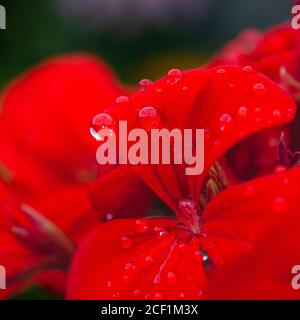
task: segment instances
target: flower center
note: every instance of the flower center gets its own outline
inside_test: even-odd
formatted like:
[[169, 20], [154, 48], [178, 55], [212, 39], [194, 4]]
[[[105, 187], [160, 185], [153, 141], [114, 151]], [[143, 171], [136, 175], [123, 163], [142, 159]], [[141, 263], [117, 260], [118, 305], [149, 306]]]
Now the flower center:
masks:
[[186, 236], [190, 235], [191, 233], [195, 235], [196, 233], [197, 235], [201, 234], [200, 221], [200, 212], [196, 204], [193, 200], [188, 199], [184, 199], [180, 201], [179, 201], [177, 213], [176, 213], [178, 221], [179, 221], [178, 232], [179, 237], [184, 237], [185, 235], [185, 231], [187, 232]]

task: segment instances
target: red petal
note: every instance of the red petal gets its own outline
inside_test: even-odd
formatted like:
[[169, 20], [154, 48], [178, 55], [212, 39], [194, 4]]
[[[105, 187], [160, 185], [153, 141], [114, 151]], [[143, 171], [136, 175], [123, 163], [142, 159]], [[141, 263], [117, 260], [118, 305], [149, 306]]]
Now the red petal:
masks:
[[200, 69], [191, 70], [183, 73], [181, 80], [171, 84], [169, 76], [156, 82], [145, 91], [137, 93], [131, 97], [130, 106], [121, 111], [114, 108], [111, 112], [116, 120], [128, 120], [129, 128], [140, 127], [140, 123], [137, 120], [139, 111], [146, 106], [152, 106], [156, 108], [161, 116], [163, 128], [165, 125], [168, 129], [179, 128], [205, 128], [209, 134], [205, 142], [205, 153], [204, 157], [205, 171], [201, 176], [190, 176], [186, 178], [183, 166], [145, 165], [138, 165], [132, 167], [141, 177], [172, 209], [176, 210], [178, 201], [191, 195], [197, 203], [200, 190], [206, 172], [210, 169], [211, 165], [235, 144], [244, 138], [263, 129], [279, 125], [291, 121], [295, 114], [295, 103], [288, 95], [272, 82], [256, 72], [228, 66], [223, 68], [215, 68], [206, 70]]
[[1, 130], [5, 136], [1, 141], [1, 160], [14, 174], [15, 182], [22, 187], [29, 188], [37, 195], [58, 183], [77, 183], [89, 181], [98, 173], [95, 158], [95, 144], [89, 133], [90, 120], [95, 113], [102, 111], [107, 106], [112, 104], [116, 97], [124, 92], [112, 73], [103, 63], [94, 57], [82, 54], [75, 54], [54, 58], [44, 63], [19, 79], [7, 89], [4, 95], [2, 106], [3, 111], [1, 115]]
[[140, 178], [127, 166], [119, 166], [119, 167], [111, 171], [98, 180], [91, 189], [89, 196], [92, 204], [99, 214], [105, 218], [108, 214], [111, 217], [135, 217], [142, 216], [145, 212], [150, 201], [154, 196], [154, 195]]
[[[249, 269], [246, 262], [251, 261], [251, 266], [259, 266], [259, 270], [269, 271], [273, 276], [267, 278], [269, 287], [265, 287], [265, 293], [270, 293], [271, 287], [277, 289], [272, 297], [289, 297], [291, 283], [285, 282], [286, 290], [280, 291], [283, 275], [286, 282], [289, 278], [291, 270], [288, 266], [291, 261], [295, 262], [300, 258], [295, 247], [298, 241], [290, 249], [291, 242], [295, 240], [294, 234], [289, 238], [287, 230], [294, 222], [299, 220], [298, 213], [300, 208], [299, 197], [300, 170], [297, 168], [265, 178], [258, 179], [246, 184], [234, 187], [218, 194], [208, 206], [203, 216], [202, 234], [184, 238], [185, 231], [176, 227], [176, 220], [166, 219], [118, 220], [103, 224], [90, 235], [78, 250], [71, 269], [68, 290], [68, 299], [154, 299], [158, 298], [171, 299], [187, 298], [188, 299], [230, 297], [238, 292], [247, 293], [253, 297], [261, 297], [261, 273], [252, 273], [250, 290], [247, 291]], [[278, 233], [277, 241], [285, 237], [280, 245], [273, 247], [269, 241]], [[288, 254], [288, 259], [278, 263], [277, 259]], [[233, 290], [221, 286], [222, 281], [228, 286], [233, 283]], [[263, 258], [262, 248], [267, 252], [268, 247], [269, 253]]]

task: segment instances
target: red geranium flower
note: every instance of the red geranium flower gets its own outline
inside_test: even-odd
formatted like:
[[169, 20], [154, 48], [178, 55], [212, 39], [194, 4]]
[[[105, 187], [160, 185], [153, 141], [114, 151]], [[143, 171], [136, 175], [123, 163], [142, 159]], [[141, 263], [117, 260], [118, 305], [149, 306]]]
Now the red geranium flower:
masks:
[[[98, 224], [101, 220], [99, 216], [92, 208], [87, 199], [87, 191], [92, 181], [108, 172], [107, 168], [97, 166], [95, 156], [95, 143], [91, 138], [88, 131], [92, 115], [114, 102], [116, 98], [129, 92], [119, 84], [112, 72], [99, 60], [92, 56], [81, 54], [75, 54], [51, 59], [21, 77], [5, 90], [2, 100], [0, 120], [0, 174], [1, 190], [0, 219], [4, 221], [0, 231], [0, 241], [5, 244], [0, 253], [0, 263], [6, 267], [8, 280], [8, 284], [16, 284], [40, 271], [56, 269], [66, 271], [71, 251], [58, 250], [63, 237], [63, 244], [75, 248], [85, 234]], [[53, 273], [43, 276], [42, 282], [62, 290], [64, 284], [60, 277], [58, 281], [53, 280]], [[140, 205], [136, 210], [140, 215], [143, 211], [149, 196], [141, 194]], [[120, 214], [129, 210], [134, 211], [127, 202], [120, 210]], [[135, 185], [138, 189], [144, 187], [142, 182], [134, 180]], [[66, 254], [63, 260], [62, 253]]]
[[[186, 176], [182, 165], [154, 165], [120, 166], [118, 176], [113, 173], [97, 182], [90, 196], [94, 204], [100, 208], [106, 204], [107, 211], [116, 206], [112, 199], [101, 197], [102, 190], [112, 190], [115, 184], [124, 183], [119, 178], [123, 169], [127, 174], [138, 174], [173, 211], [173, 216], [155, 217], [156, 211], [152, 212], [151, 218], [116, 220], [103, 224], [90, 234], [79, 248], [73, 261], [68, 284], [68, 299], [195, 299], [212, 295], [218, 297], [219, 285], [214, 285], [214, 278], [224, 278], [222, 271], [232, 272], [229, 279], [238, 279], [242, 287], [247, 276], [242, 273], [244, 257], [253, 252], [256, 264], [265, 263], [259, 254], [262, 248], [270, 249], [266, 245], [281, 227], [295, 220], [300, 206], [296, 201], [300, 191], [297, 187], [300, 179], [300, 171], [296, 169], [234, 187], [224, 191], [225, 183], [216, 161], [234, 144], [257, 131], [291, 121], [295, 113], [295, 105], [291, 98], [270, 80], [248, 68], [224, 67], [208, 69], [197, 69], [184, 72], [173, 70], [164, 78], [152, 84], [147, 81], [147, 86], [131, 97], [127, 104], [118, 110], [114, 107], [105, 114], [114, 121], [127, 120], [130, 127], [154, 128], [158, 127], [175, 128], [205, 128], [205, 170], [201, 176]], [[272, 289], [277, 297], [280, 278], [270, 252], [270, 265], [272, 276], [271, 287], [259, 288], [260, 275], [252, 277], [252, 286], [248, 293], [255, 296], [255, 289], [264, 289], [259, 296], [268, 296]], [[293, 259], [298, 258], [297, 251], [293, 248], [278, 247], [282, 256], [287, 248]], [[290, 274], [290, 267], [284, 269], [284, 284], [290, 288], [290, 284], [285, 282]], [[263, 109], [259, 117], [254, 111], [258, 104]], [[139, 195], [134, 193], [130, 196], [135, 201]], [[235, 263], [240, 263], [241, 272], [237, 269]], [[221, 296], [226, 297], [225, 292], [221, 291]], [[281, 233], [282, 238], [289, 234]], [[292, 186], [287, 190], [286, 185]]]
[[[289, 92], [299, 102], [300, 78], [300, 30], [295, 30], [288, 24], [283, 24], [262, 32], [255, 30], [247, 30], [242, 32], [238, 37], [228, 44], [217, 54], [209, 64], [210, 66], [225, 65], [249, 66], [266, 75]], [[243, 180], [259, 176], [273, 172], [279, 164], [278, 159], [278, 149], [281, 137], [283, 137], [289, 149], [299, 149], [299, 140], [300, 132], [297, 118], [295, 125], [291, 126], [280, 127], [265, 131], [245, 140], [230, 152], [225, 159], [225, 163], [232, 171], [232, 181]], [[261, 109], [259, 104], [256, 109], [257, 115], [259, 116]]]

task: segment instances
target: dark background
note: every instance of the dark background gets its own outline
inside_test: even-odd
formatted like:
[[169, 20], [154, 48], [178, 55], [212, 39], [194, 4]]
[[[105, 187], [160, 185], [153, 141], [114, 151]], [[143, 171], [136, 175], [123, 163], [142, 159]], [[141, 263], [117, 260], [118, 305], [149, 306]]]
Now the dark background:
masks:
[[291, 5], [292, 1], [286, 0], [10, 0], [4, 1], [0, 0], [0, 4], [6, 6], [7, 16], [7, 30], [0, 30], [0, 86], [28, 67], [49, 56], [68, 51], [85, 51], [94, 52], [103, 57], [110, 63], [124, 81], [134, 83], [139, 79], [147, 77], [154, 78], [159, 77], [172, 67], [186, 68], [198, 66], [229, 39], [233, 38], [239, 31], [247, 27], [255, 27], [264, 28], [290, 18]]

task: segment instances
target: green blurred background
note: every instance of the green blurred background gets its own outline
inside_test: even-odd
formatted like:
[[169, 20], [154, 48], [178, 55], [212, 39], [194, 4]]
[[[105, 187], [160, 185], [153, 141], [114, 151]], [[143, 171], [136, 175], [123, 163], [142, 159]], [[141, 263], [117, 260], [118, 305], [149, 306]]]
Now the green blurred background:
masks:
[[0, 0], [0, 4], [5, 6], [7, 13], [7, 30], [0, 30], [0, 86], [28, 67], [51, 55], [71, 51], [85, 51], [94, 52], [103, 57], [110, 63], [124, 81], [133, 83], [142, 78], [157, 78], [173, 67], [186, 68], [197, 66], [241, 30], [247, 27], [255, 27], [264, 28], [290, 18], [291, 1], [287, 0], [129, 0], [12, 0], [4, 1]]

